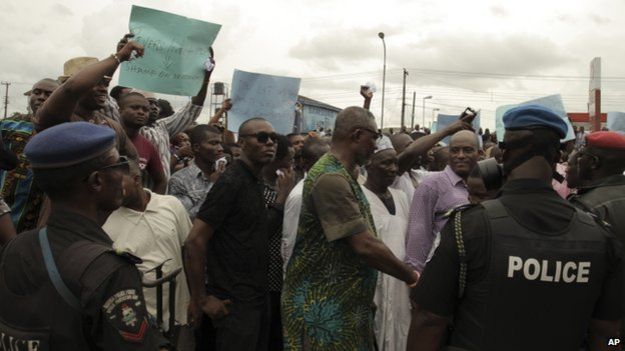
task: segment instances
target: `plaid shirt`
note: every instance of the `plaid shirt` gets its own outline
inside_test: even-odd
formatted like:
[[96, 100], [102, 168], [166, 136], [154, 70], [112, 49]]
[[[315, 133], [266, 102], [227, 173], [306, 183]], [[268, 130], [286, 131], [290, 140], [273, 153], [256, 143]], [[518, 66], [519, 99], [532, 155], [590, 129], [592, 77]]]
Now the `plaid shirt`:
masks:
[[119, 112], [119, 107], [115, 100], [109, 96], [108, 95], [105, 105], [100, 111], [101, 113], [117, 122], [121, 123], [121, 118]]
[[199, 116], [202, 110], [203, 106], [193, 105], [190, 101], [187, 105], [169, 117], [164, 118], [157, 120], [153, 125], [141, 127], [140, 133], [152, 143], [156, 147], [159, 152], [166, 179], [169, 179], [171, 175], [170, 170], [170, 162], [171, 158], [170, 149], [170, 137], [182, 132], [192, 124]]
[[195, 218], [209, 191], [213, 185], [209, 180], [205, 178], [203, 173], [195, 163], [191, 163], [188, 167], [182, 169], [173, 174], [169, 182], [169, 194], [174, 196], [180, 200], [187, 211], [192, 221]]

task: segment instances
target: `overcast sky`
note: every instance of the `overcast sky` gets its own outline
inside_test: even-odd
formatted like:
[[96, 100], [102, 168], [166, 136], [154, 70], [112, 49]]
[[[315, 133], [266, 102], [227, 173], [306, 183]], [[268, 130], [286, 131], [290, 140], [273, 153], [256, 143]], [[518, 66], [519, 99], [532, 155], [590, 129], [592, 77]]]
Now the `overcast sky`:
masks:
[[[9, 113], [26, 110], [26, 98], [21, 94], [43, 77], [55, 78], [61, 74], [64, 61], [74, 56], [93, 56], [104, 58], [113, 52], [117, 41], [128, 29], [128, 20], [132, 3], [223, 25], [214, 45], [217, 67], [212, 80], [230, 82], [234, 69], [302, 78], [300, 94], [341, 108], [362, 103], [358, 91], [361, 84], [372, 82], [378, 86], [371, 109], [379, 118], [382, 81], [383, 48], [377, 32], [386, 32], [387, 60], [385, 126], [400, 125], [402, 68], [407, 68], [407, 103], [412, 104], [412, 94], [416, 92], [416, 122], [422, 119], [421, 97], [433, 95], [426, 103], [426, 125], [436, 107], [442, 113], [457, 114], [468, 106], [483, 110], [482, 125], [493, 128], [495, 107], [556, 93], [562, 94], [567, 112], [585, 112], [587, 107], [589, 63], [594, 56], [602, 57], [602, 75], [603, 111], [625, 111], [625, 25], [625, 0], [527, 0], [417, 1], [397, 0], [375, 1], [352, 0], [226, 1], [129, 1], [123, 0], [79, 1], [1, 0], [0, 5], [0, 43], [0, 81], [10, 81]], [[168, 97], [178, 106], [186, 101], [183, 97]], [[412, 107], [408, 105], [406, 114], [409, 122]]]

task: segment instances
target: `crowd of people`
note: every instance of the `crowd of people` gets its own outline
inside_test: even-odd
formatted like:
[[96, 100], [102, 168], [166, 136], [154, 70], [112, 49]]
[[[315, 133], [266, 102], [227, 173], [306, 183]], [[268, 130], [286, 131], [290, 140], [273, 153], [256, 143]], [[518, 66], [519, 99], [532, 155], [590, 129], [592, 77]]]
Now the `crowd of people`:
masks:
[[150, 92], [108, 84], [120, 64], [145, 51], [129, 34], [119, 41], [116, 52], [105, 59], [77, 58], [68, 60], [59, 79], [41, 78], [29, 92], [29, 112], [0, 121], [2, 143], [0, 229], [0, 350], [439, 350], [606, 350], [618, 345], [623, 308], [623, 244], [625, 234], [625, 135], [610, 131], [588, 132], [576, 130], [575, 139], [565, 140], [569, 126], [554, 112], [539, 105], [521, 105], [503, 115], [506, 132], [501, 142], [493, 132], [472, 129], [474, 114], [463, 112], [455, 122], [435, 132], [421, 128], [381, 131], [369, 109], [374, 94], [362, 89], [363, 106], [343, 108], [331, 130], [280, 135], [263, 116], [251, 116], [234, 132], [224, 127], [223, 119], [236, 101], [226, 100], [206, 124], [197, 124], [215, 62], [206, 69], [200, 91], [178, 112]]

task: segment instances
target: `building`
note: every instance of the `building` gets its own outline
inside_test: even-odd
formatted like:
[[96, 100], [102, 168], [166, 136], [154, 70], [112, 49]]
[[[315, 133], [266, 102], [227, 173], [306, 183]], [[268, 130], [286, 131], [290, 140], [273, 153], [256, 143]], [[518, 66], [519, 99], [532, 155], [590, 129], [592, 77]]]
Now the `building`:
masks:
[[[583, 127], [587, 131], [591, 130], [589, 118], [589, 112], [582, 112], [580, 113], [567, 113], [569, 119], [572, 125], [576, 127]], [[607, 117], [607, 113], [601, 113], [601, 128], [606, 127]]]
[[298, 108], [296, 112], [296, 117], [294, 121], [294, 132], [307, 132], [313, 130], [319, 130], [322, 128], [325, 130], [332, 129], [334, 125], [337, 114], [341, 111], [341, 109], [322, 102], [299, 95], [298, 98]]

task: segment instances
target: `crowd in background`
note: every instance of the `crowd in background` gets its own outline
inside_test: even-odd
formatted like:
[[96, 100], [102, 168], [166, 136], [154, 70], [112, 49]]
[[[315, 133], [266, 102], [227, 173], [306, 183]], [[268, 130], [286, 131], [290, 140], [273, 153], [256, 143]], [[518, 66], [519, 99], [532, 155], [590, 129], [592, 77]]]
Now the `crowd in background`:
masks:
[[[29, 111], [0, 121], [4, 159], [1, 172], [0, 243], [5, 244], [20, 233], [45, 227], [54, 209], [48, 197], [68, 196], [60, 189], [49, 195], [50, 183], [40, 172], [36, 178], [24, 150], [32, 137], [62, 123], [83, 121], [113, 129], [116, 147], [130, 166], [123, 178], [123, 201], [120, 207], [102, 214], [102, 227], [116, 248], [142, 258], [136, 267], [148, 278], [158, 266], [165, 273], [184, 267], [185, 271], [176, 278], [174, 313], [166, 302], [171, 298], [167, 290], [157, 296], [155, 288], [143, 288], [148, 313], [162, 320], [152, 322], [181, 350], [307, 350], [370, 350], [373, 344], [379, 350], [405, 350], [409, 346], [409, 330], [414, 318], [410, 294], [433, 257], [452, 212], [497, 197], [503, 185], [493, 186], [481, 174], [477, 162], [493, 158], [498, 165], [506, 162], [498, 136], [488, 129], [475, 131], [471, 126], [473, 115], [461, 113], [457, 121], [436, 132], [420, 128], [380, 131], [368, 109], [373, 95], [361, 90], [365, 107], [351, 107], [341, 111], [332, 130], [279, 135], [263, 116], [252, 116], [235, 131], [227, 130], [225, 117], [236, 101], [225, 100], [206, 125], [195, 122], [203, 109], [212, 70], [205, 70], [202, 87], [188, 104], [175, 112], [166, 100], [156, 98], [153, 93], [122, 86], [108, 87], [118, 64], [143, 47], [124, 36], [115, 53], [106, 59], [78, 58], [68, 60], [59, 79], [42, 78], [28, 91]], [[562, 140], [555, 165], [557, 174], [551, 186], [563, 200], [592, 183], [582, 162], [585, 152], [604, 174], [622, 182], [623, 150], [615, 152], [581, 127], [574, 140]], [[603, 217], [621, 231], [616, 234], [622, 240], [622, 220], [612, 217]], [[372, 336], [367, 322], [373, 304], [376, 308]], [[362, 261], [384, 274], [363, 268]], [[170, 312], [175, 332], [169, 329]], [[343, 167], [349, 159], [354, 168]], [[323, 233], [321, 242], [313, 233]]]

